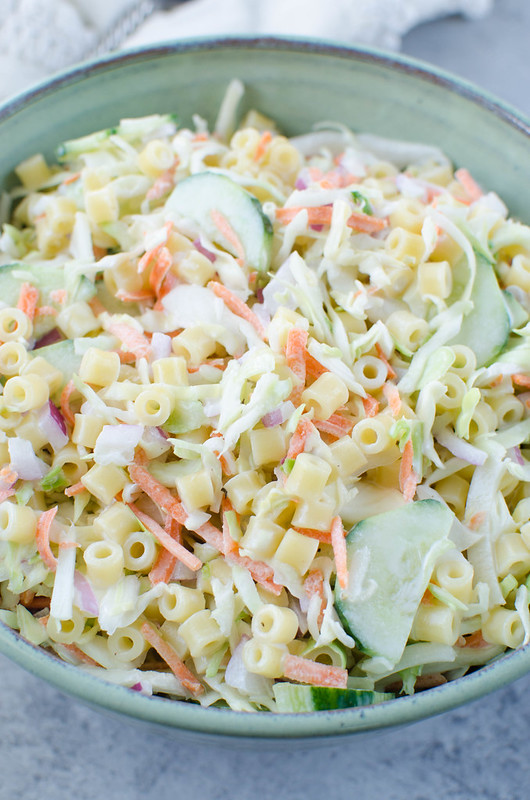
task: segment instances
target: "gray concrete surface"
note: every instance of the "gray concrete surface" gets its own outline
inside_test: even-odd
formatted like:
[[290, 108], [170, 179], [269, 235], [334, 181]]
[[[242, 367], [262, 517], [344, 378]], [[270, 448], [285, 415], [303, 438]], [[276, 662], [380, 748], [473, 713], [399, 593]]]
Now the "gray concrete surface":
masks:
[[[360, 741], [351, 740], [325, 749], [250, 751], [234, 746], [230, 749], [170, 740], [100, 714], [67, 697], [0, 657], [0, 800], [162, 800], [284, 800], [315, 800], [328, 797], [364, 800], [518, 800], [527, 796], [530, 773], [530, 676], [471, 705], [404, 729]], [[496, 0], [494, 12], [486, 20], [470, 22], [457, 17], [423, 26], [410, 33], [404, 41], [404, 52], [435, 63], [480, 85], [530, 115], [530, 4], [525, 0]]]

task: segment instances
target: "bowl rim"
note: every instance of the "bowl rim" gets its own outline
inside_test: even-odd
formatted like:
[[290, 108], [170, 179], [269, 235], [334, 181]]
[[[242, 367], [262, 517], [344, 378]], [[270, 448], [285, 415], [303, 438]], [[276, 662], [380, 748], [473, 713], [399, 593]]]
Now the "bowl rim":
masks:
[[[398, 698], [383, 704], [349, 709], [302, 713], [249, 713], [217, 708], [204, 708], [196, 704], [155, 696], [149, 697], [86, 672], [22, 638], [19, 633], [0, 621], [0, 652], [17, 664], [64, 692], [102, 710], [107, 710], [168, 729], [172, 728], [191, 733], [260, 740], [331, 738], [368, 731], [388, 729], [437, 715], [477, 699], [522, 677], [530, 671], [530, 645], [504, 654], [492, 662], [467, 675], [417, 694]], [[330, 40], [306, 37], [241, 35], [237, 36], [209, 36], [167, 41], [154, 46], [133, 48], [88, 60], [61, 72], [4, 101], [0, 106], [0, 123], [61, 87], [76, 84], [88, 77], [132, 62], [136, 63], [190, 52], [253, 47], [257, 49], [309, 53], [371, 63], [415, 76], [458, 94], [489, 111], [530, 138], [530, 120], [512, 106], [470, 82], [421, 60], [373, 47], [344, 45]]]

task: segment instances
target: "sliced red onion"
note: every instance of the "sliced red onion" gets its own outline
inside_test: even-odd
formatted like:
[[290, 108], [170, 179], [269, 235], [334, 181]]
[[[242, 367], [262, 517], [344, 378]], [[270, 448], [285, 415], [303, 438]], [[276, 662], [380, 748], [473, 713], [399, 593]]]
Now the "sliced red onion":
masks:
[[126, 466], [131, 463], [134, 457], [134, 451], [140, 440], [144, 431], [144, 426], [138, 425], [119, 424], [117, 425], [105, 425], [97, 438], [94, 450], [94, 460], [97, 464], [106, 465]]
[[76, 595], [76, 604], [80, 610], [92, 616], [97, 617], [99, 613], [99, 606], [95, 595], [91, 585], [87, 578], [80, 572], [76, 570], [74, 574], [74, 587]]
[[446, 429], [444, 429], [434, 436], [440, 444], [445, 447], [455, 456], [469, 463], [479, 466], [483, 465], [487, 458], [487, 453], [480, 449], [461, 439], [455, 434]]
[[37, 424], [41, 432], [46, 438], [55, 452], [59, 451], [68, 444], [69, 439], [67, 435], [66, 426], [63, 416], [51, 400], [39, 412], [37, 418]]
[[516, 463], [520, 465], [525, 465], [525, 460], [523, 457], [519, 446], [515, 446], [508, 451], [511, 459]]
[[323, 230], [324, 226], [320, 224], [313, 224], [309, 226], [311, 230], [315, 231], [316, 232], [320, 232]]
[[17, 474], [20, 479], [25, 480], [40, 480], [50, 470], [46, 463], [36, 456], [30, 441], [17, 437], [13, 437], [8, 439], [8, 445], [11, 467]]
[[263, 289], [260, 287], [258, 287], [255, 292], [258, 303], [263, 303], [264, 297], [263, 293]]
[[299, 176], [296, 181], [295, 184], [295, 188], [298, 190], [302, 190], [302, 191], [308, 188], [308, 185], [305, 179]]
[[283, 422], [281, 409], [279, 408], [268, 413], [262, 417], [261, 421], [264, 427], [275, 427]]
[[196, 249], [203, 255], [212, 263], [214, 263], [217, 257], [215, 253], [211, 251], [206, 248], [201, 244], [200, 240], [196, 239], [193, 243]]
[[61, 332], [58, 328], [54, 328], [39, 339], [35, 343], [33, 349], [34, 350], [62, 341], [64, 337]]
[[159, 332], [154, 332], [152, 336], [151, 342], [152, 360], [156, 360], [162, 358], [166, 358], [170, 356], [172, 351], [172, 346], [171, 337], [166, 334]]
[[142, 683], [139, 682], [134, 684], [130, 687], [130, 689], [138, 692], [142, 692], [143, 690], [143, 688]]

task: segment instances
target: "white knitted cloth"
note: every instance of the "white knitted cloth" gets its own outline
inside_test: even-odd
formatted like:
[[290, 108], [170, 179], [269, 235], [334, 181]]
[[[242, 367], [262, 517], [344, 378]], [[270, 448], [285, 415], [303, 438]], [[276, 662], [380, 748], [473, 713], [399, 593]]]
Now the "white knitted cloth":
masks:
[[95, 54], [122, 47], [135, 46], [191, 36], [234, 34], [285, 34], [322, 37], [343, 41], [366, 43], [389, 48], [398, 48], [403, 35], [418, 23], [448, 14], [462, 13], [470, 17], [482, 16], [490, 10], [493, 0], [330, 0], [192, 0], [169, 11], [155, 11], [160, 4], [155, 0], [3, 0], [0, 28], [0, 100], [19, 91], [57, 71]]

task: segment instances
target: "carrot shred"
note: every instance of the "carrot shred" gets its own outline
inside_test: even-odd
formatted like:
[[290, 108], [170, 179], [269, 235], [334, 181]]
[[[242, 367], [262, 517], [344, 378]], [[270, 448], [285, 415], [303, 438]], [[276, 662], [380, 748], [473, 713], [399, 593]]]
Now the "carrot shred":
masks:
[[20, 288], [19, 298], [17, 304], [17, 308], [23, 312], [32, 320], [33, 320], [36, 314], [38, 300], [39, 298], [39, 293], [38, 289], [29, 283], [23, 282]]
[[150, 201], [159, 199], [169, 192], [173, 188], [175, 180], [175, 172], [180, 160], [176, 158], [172, 166], [167, 170], [157, 177], [155, 181], [146, 194], [146, 199]]
[[347, 225], [358, 232], [363, 232], [369, 234], [378, 232], [384, 229], [388, 226], [388, 222], [385, 218], [380, 218], [369, 215], [362, 212], [353, 212], [347, 220]]
[[293, 389], [291, 395], [291, 399], [295, 406], [299, 404], [306, 380], [306, 363], [305, 356], [308, 337], [308, 331], [294, 327], [288, 331], [286, 346], [286, 359], [287, 365], [297, 379], [298, 383]]
[[415, 494], [419, 479], [413, 468], [413, 448], [412, 441], [408, 439], [403, 450], [400, 467], [399, 478], [399, 484], [404, 498], [406, 502], [411, 502]]
[[238, 258], [243, 262], [245, 261], [245, 251], [242, 243], [235, 231], [226, 218], [221, 212], [214, 208], [210, 213], [214, 224], [232, 247]]
[[512, 380], [514, 384], [527, 388], [530, 388], [530, 376], [528, 376], [523, 373], [516, 373], [512, 375]]
[[60, 399], [60, 406], [62, 414], [65, 420], [73, 426], [75, 423], [75, 417], [70, 406], [70, 398], [75, 390], [75, 385], [71, 379], [65, 386], [62, 391]]
[[376, 343], [375, 347], [379, 358], [384, 363], [387, 368], [387, 378], [391, 380], [395, 379], [397, 376], [397, 374], [391, 365], [388, 359], [384, 353], [379, 343]]
[[0, 487], [4, 491], [10, 491], [18, 479], [18, 473], [11, 468], [10, 464], [5, 464], [0, 470]]
[[303, 588], [310, 600], [315, 594], [320, 598], [321, 606], [319, 614], [317, 619], [317, 623], [320, 629], [323, 619], [325, 610], [327, 605], [327, 601], [324, 590], [324, 585], [323, 574], [320, 569], [310, 570], [303, 584]]
[[180, 502], [172, 495], [170, 491], [153, 477], [143, 465], [136, 463], [129, 466], [129, 473], [132, 480], [139, 485], [143, 492], [149, 496], [164, 512], [168, 514], [179, 523], [185, 524], [187, 517], [186, 511]]
[[75, 657], [81, 662], [91, 666], [101, 666], [101, 664], [86, 654], [76, 645], [72, 643], [70, 644], [61, 643], [60, 646]]
[[342, 521], [341, 516], [335, 516], [332, 521], [331, 530], [331, 542], [334, 554], [338, 581], [341, 588], [344, 590], [348, 587], [349, 574], [348, 576], [347, 555], [345, 536], [345, 532]]
[[262, 134], [258, 143], [254, 156], [254, 161], [259, 161], [263, 158], [270, 143], [272, 139], [272, 134], [269, 130], [265, 130]]
[[308, 377], [314, 380], [319, 377], [323, 374], [330, 371], [324, 366], [308, 352], [306, 351], [305, 355], [306, 369], [306, 378]]
[[86, 490], [86, 488], [83, 483], [80, 481], [70, 486], [65, 489], [64, 494], [69, 497], [75, 496]]
[[162, 246], [158, 252], [150, 273], [149, 279], [149, 283], [152, 288], [155, 295], [158, 296], [165, 278], [173, 264], [173, 257], [167, 246]]
[[139, 302], [151, 300], [155, 297], [150, 290], [140, 290], [136, 292], [129, 292], [123, 289], [119, 289], [116, 293], [116, 298], [123, 302]]
[[201, 694], [204, 690], [202, 685], [179, 657], [173, 648], [160, 635], [149, 623], [146, 622], [141, 625], [141, 631], [144, 638], [156, 651], [167, 664], [173, 673], [181, 683], [183, 687], [195, 695]]
[[483, 196], [482, 190], [473, 178], [467, 169], [461, 168], [455, 172], [455, 177], [456, 179], [464, 189], [470, 201], [473, 202], [479, 199]]
[[162, 240], [155, 247], [148, 249], [139, 260], [137, 270], [140, 274], [146, 270], [151, 263], [151, 261], [157, 257], [160, 251], [167, 243], [172, 229], [173, 223], [169, 221], [164, 224], [164, 234]]
[[378, 414], [379, 408], [379, 401], [368, 393], [366, 398], [362, 398], [362, 402], [366, 417], [373, 417]]
[[162, 528], [156, 521], [136, 507], [133, 503], [128, 503], [128, 505], [138, 519], [144, 525], [163, 547], [194, 572], [198, 571], [202, 567], [202, 563], [199, 558], [189, 551], [180, 543], [171, 537], [169, 533]]
[[[308, 225], [327, 225], [331, 224], [333, 211], [333, 206], [327, 206], [303, 207], [296, 207], [278, 208], [275, 213], [278, 220], [283, 224], [287, 224], [293, 220], [301, 211], [307, 211]], [[387, 227], [388, 223], [386, 219], [376, 217], [360, 212], [352, 212], [347, 221], [348, 226], [360, 232], [369, 233], [375, 233], [380, 231]]]
[[35, 312], [35, 316], [56, 316], [58, 312], [54, 307], [48, 305], [44, 305], [36, 308]]
[[397, 419], [402, 407], [402, 403], [400, 395], [396, 385], [392, 382], [388, 382], [383, 385], [382, 390], [387, 402], [393, 417]]
[[287, 654], [285, 657], [283, 671], [284, 677], [303, 683], [318, 686], [342, 688], [347, 688], [347, 681], [348, 673], [345, 668], [337, 667], [324, 664], [297, 656]]
[[69, 175], [62, 181], [61, 185], [65, 186], [77, 181], [81, 176], [81, 172], [77, 172]]
[[294, 459], [301, 453], [304, 451], [306, 441], [308, 437], [314, 429], [314, 426], [310, 420], [304, 419], [300, 419], [296, 428], [291, 437], [288, 450], [286, 456], [287, 459]]
[[337, 440], [350, 433], [355, 421], [345, 418], [338, 414], [333, 414], [326, 420], [314, 420], [313, 423], [316, 428], [320, 431], [335, 437]]
[[50, 291], [49, 295], [52, 300], [60, 305], [64, 305], [67, 299], [67, 293], [66, 289], [58, 289]]
[[228, 289], [222, 284], [216, 281], [209, 281], [207, 286], [215, 295], [222, 299], [225, 304], [233, 313], [249, 322], [255, 329], [261, 338], [265, 340], [265, 331], [261, 322], [254, 312], [236, 295]]
[[[226, 554], [231, 553], [238, 553], [239, 551], [238, 544], [232, 537], [230, 533], [230, 528], [226, 516], [227, 512], [234, 511], [231, 501], [225, 496], [222, 501], [221, 507], [222, 511], [222, 529], [224, 553]], [[236, 516], [238, 518], [237, 513]]]
[[486, 518], [486, 512], [480, 511], [471, 516], [466, 525], [472, 530], [478, 529]]
[[151, 346], [144, 334], [138, 331], [130, 325], [125, 323], [111, 322], [106, 326], [107, 331], [115, 336], [127, 347], [129, 351], [135, 354], [136, 358], [148, 358], [151, 352]]
[[293, 530], [294, 530], [303, 535], [327, 544], [331, 544], [331, 535], [330, 531], [321, 531], [316, 529], [308, 528], [297, 527], [293, 526]]
[[[161, 582], [168, 583], [170, 579], [178, 559], [169, 551], [162, 546], [148, 575], [149, 580], [153, 586]], [[164, 528], [166, 532], [172, 539], [181, 544], [182, 543], [181, 532], [181, 525], [168, 515], [167, 515]]]
[[44, 563], [50, 571], [55, 572], [57, 567], [57, 560], [51, 550], [49, 537], [52, 524], [59, 506], [56, 506], [41, 514], [37, 522], [36, 533], [35, 537], [37, 549]]

